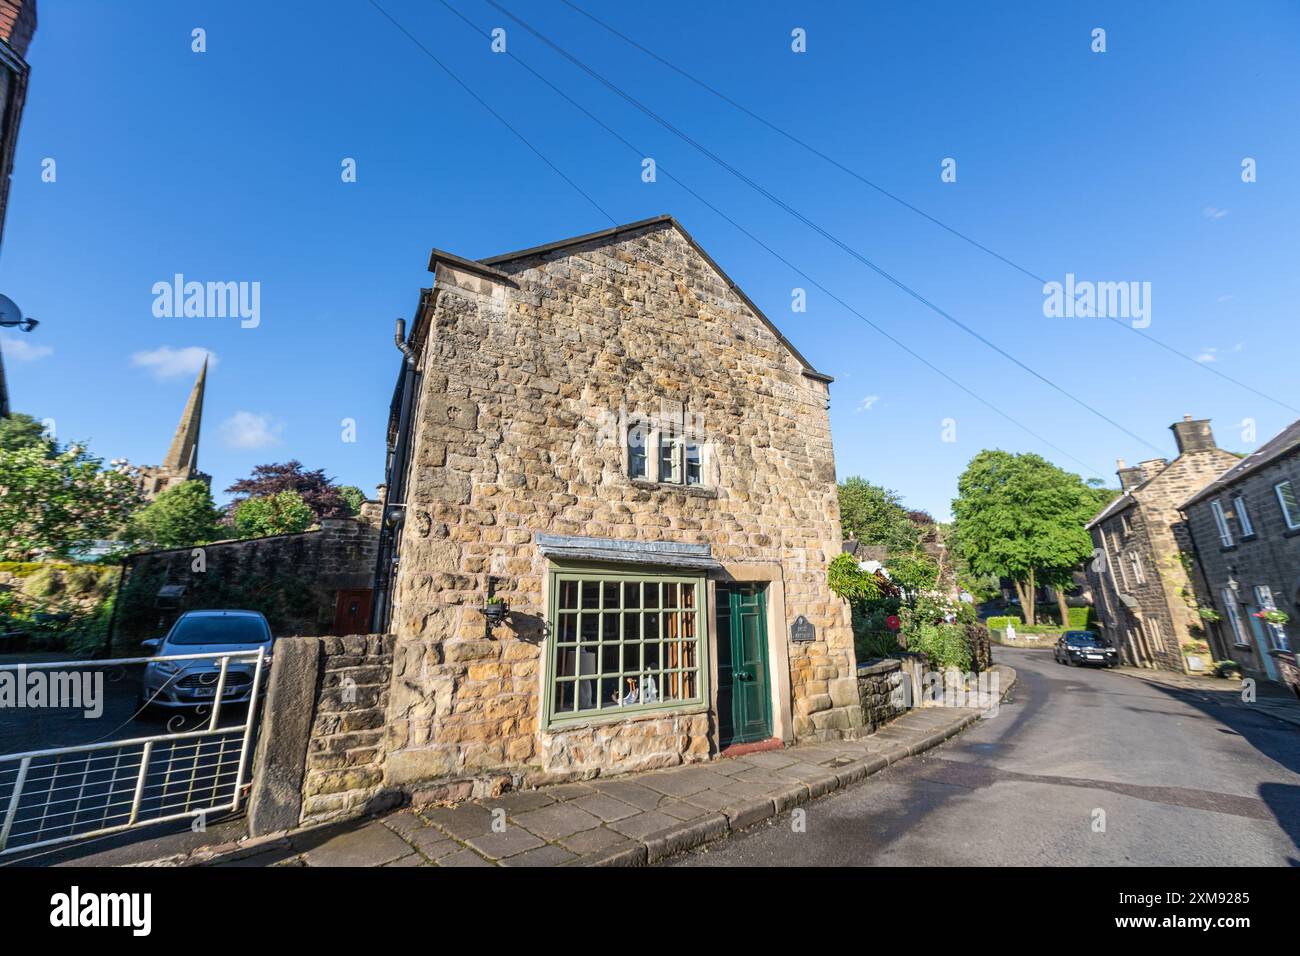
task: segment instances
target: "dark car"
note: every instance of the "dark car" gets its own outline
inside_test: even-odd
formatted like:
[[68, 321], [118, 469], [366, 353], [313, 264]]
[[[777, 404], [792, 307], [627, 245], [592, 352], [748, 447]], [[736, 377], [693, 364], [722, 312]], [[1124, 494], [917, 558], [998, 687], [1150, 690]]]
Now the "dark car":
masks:
[[1117, 649], [1106, 642], [1093, 632], [1086, 631], [1067, 631], [1058, 640], [1054, 648], [1054, 656], [1057, 662], [1069, 665], [1094, 665], [1113, 668], [1121, 663]]

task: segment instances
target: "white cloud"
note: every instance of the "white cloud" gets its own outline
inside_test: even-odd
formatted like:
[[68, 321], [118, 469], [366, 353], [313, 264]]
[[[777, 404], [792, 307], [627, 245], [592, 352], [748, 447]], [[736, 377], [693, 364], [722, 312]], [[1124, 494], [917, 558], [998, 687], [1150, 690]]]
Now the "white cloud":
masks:
[[195, 346], [175, 348], [165, 345], [153, 350], [137, 352], [131, 356], [131, 365], [151, 369], [155, 378], [161, 380], [184, 376], [188, 377], [197, 375], [206, 358], [210, 367], [216, 366], [218, 360], [216, 355], [201, 347]]
[[234, 448], [253, 449], [267, 447], [279, 444], [283, 425], [275, 420], [267, 413], [256, 413], [240, 410], [220, 424], [219, 429], [224, 443]]
[[19, 361], [35, 361], [53, 354], [53, 347], [41, 344], [34, 344], [25, 336], [4, 335], [0, 337], [0, 347], [6, 357]]
[[1218, 349], [1213, 347], [1204, 348], [1196, 357], [1196, 361], [1204, 363], [1209, 363], [1217, 361], [1217, 355]]
[[859, 403], [856, 409], [857, 412], [869, 411], [879, 401], [880, 395], [866, 395]]
[[1208, 206], [1203, 209], [1202, 214], [1206, 219], [1214, 221], [1220, 220], [1229, 214], [1229, 210], [1211, 206]]

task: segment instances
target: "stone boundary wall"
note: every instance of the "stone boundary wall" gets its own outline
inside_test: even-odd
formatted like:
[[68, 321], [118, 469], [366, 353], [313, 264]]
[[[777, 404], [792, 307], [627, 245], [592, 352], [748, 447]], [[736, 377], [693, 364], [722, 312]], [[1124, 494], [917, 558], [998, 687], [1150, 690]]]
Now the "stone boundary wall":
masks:
[[908, 696], [902, 685], [909, 678], [904, 672], [902, 662], [895, 659], [884, 659], [857, 666], [857, 684], [867, 732], [872, 734], [880, 727], [907, 711], [907, 706], [904, 702]]
[[[379, 527], [366, 519], [323, 519], [320, 529], [294, 534], [214, 542], [203, 546], [203, 571], [196, 571], [192, 548], [135, 553], [126, 559], [113, 638], [115, 650], [130, 650], [137, 641], [164, 633], [184, 610], [236, 606], [265, 613], [276, 635], [324, 635], [334, 627], [337, 590], [371, 589], [378, 551]], [[157, 591], [162, 585], [182, 585], [186, 589], [180, 599], [167, 608], [158, 608]], [[279, 587], [267, 587], [267, 582], [279, 582]]]
[[252, 837], [283, 831], [305, 824], [344, 819], [371, 813], [401, 803], [402, 794], [384, 788], [385, 734], [394, 642], [393, 635], [353, 635], [345, 636], [304, 636], [278, 639], [275, 643], [255, 760], [249, 804], [249, 827]]

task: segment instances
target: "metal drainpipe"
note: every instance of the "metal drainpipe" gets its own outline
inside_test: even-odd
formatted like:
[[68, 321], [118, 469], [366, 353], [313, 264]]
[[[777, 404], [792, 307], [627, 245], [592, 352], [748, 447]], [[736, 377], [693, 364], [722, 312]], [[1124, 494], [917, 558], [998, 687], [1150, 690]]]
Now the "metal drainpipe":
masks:
[[404, 521], [399, 520], [393, 527], [389, 525], [390, 510], [404, 507], [406, 453], [408, 445], [408, 430], [414, 386], [417, 379], [415, 353], [405, 339], [405, 321], [399, 318], [396, 323], [395, 344], [405, 359], [401, 368], [402, 384], [402, 396], [399, 413], [397, 442], [389, 456], [386, 478], [387, 484], [381, 520], [380, 537], [375, 575], [375, 599], [372, 615], [372, 632], [381, 633], [387, 630], [389, 613], [388, 597], [392, 573], [391, 560], [394, 538], [401, 530]]

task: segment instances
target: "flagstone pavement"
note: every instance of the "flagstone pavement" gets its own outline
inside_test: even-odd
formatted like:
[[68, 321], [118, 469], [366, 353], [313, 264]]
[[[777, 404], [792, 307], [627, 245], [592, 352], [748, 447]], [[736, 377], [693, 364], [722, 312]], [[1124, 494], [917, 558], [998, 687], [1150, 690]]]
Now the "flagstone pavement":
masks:
[[[695, 764], [510, 793], [451, 806], [408, 807], [315, 839], [304, 832], [275, 852], [247, 857], [229, 865], [457, 867], [466, 866], [644, 865], [780, 815], [808, 801], [861, 780], [895, 762], [939, 744], [982, 716], [977, 708], [933, 707], [917, 708], [861, 739], [808, 744]], [[1015, 682], [1015, 671], [999, 664], [1003, 692]]]

